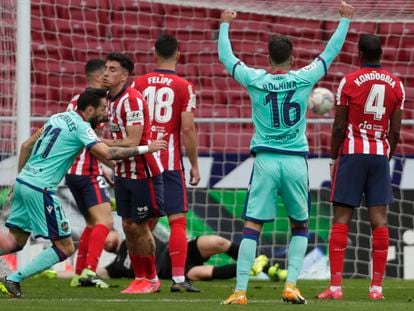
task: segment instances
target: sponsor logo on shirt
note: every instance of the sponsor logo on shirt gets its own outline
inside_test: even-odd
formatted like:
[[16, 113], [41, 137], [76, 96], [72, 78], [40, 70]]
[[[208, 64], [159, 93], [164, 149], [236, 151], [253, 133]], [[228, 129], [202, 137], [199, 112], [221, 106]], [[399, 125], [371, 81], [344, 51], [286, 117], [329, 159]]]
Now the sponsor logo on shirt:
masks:
[[50, 205], [46, 207], [47, 210], [49, 214], [51, 214], [53, 210], [54, 207]]
[[113, 132], [119, 132], [120, 130], [119, 126], [111, 121], [110, 124], [110, 131]]
[[132, 112], [127, 112], [126, 117], [127, 122], [143, 122], [144, 118], [142, 111], [130, 111]]
[[87, 131], [87, 134], [89, 138], [93, 139], [97, 139], [97, 137], [95, 131], [91, 128], [90, 127]]
[[69, 228], [69, 226], [68, 222], [64, 221], [63, 223], [62, 221], [61, 227], [64, 232], [68, 232]]

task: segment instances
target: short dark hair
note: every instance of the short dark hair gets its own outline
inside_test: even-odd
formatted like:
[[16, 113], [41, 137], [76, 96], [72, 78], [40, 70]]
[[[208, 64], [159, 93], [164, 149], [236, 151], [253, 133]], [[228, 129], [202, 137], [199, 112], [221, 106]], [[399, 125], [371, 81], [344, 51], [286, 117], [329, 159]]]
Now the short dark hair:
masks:
[[381, 59], [382, 51], [380, 39], [378, 36], [371, 34], [362, 34], [359, 39], [358, 46], [360, 53], [362, 57], [365, 62], [377, 62]]
[[288, 37], [279, 35], [275, 35], [270, 37], [270, 39], [268, 43], [268, 51], [271, 59], [274, 63], [275, 64], [281, 64], [285, 62], [291, 57], [293, 49], [293, 47], [292, 43]]
[[105, 89], [93, 88], [86, 88], [80, 95], [77, 102], [77, 109], [81, 111], [85, 111], [88, 106], [92, 106], [95, 108], [99, 107], [101, 99], [106, 97], [107, 92]]
[[121, 67], [127, 70], [130, 75], [133, 73], [134, 68], [134, 64], [129, 56], [126, 54], [114, 52], [107, 54], [106, 62], [107, 61], [116, 61], [120, 63]]
[[174, 36], [167, 34], [163, 34], [156, 40], [155, 45], [155, 49], [157, 54], [164, 58], [169, 58], [173, 56], [176, 52], [178, 49], [179, 45], [177, 40]]
[[105, 64], [104, 60], [100, 59], [92, 59], [88, 61], [85, 66], [85, 74], [88, 76], [98, 71], [104, 70], [105, 68]]

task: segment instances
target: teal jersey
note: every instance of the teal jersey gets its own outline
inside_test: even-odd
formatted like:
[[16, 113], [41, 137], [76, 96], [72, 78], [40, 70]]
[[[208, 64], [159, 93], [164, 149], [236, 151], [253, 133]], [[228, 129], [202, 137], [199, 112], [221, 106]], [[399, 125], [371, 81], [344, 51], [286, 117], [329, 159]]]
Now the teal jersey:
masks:
[[89, 122], [84, 121], [80, 115], [75, 110], [53, 115], [43, 126], [43, 133], [34, 145], [31, 155], [17, 178], [40, 188], [47, 188], [48, 190], [55, 191], [58, 185], [72, 164], [79, 153], [84, 147], [89, 148], [99, 141]]
[[251, 68], [234, 56], [229, 38], [229, 23], [222, 23], [220, 27], [218, 51], [220, 60], [225, 66], [228, 72], [232, 74], [233, 78], [245, 87], [249, 94], [252, 106], [252, 118], [255, 128], [255, 132], [250, 144], [250, 148], [253, 153], [260, 151], [267, 151], [288, 154], [308, 154], [308, 145], [306, 137], [306, 114], [308, 98], [315, 84], [326, 74], [329, 67], [334, 59], [339, 53], [345, 40], [350, 21], [346, 18], [341, 18], [337, 29], [329, 41], [324, 51], [307, 66], [297, 70], [292, 70], [286, 73], [270, 73], [263, 69], [257, 69]]

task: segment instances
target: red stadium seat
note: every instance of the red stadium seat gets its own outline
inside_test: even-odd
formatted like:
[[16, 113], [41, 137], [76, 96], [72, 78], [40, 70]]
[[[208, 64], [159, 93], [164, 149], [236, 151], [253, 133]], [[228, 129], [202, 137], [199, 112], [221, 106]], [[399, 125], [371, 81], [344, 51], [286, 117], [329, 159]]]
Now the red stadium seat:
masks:
[[213, 63], [211, 64], [200, 64], [200, 65], [196, 67], [200, 76], [213, 77], [225, 77], [229, 76], [223, 64], [217, 63]]
[[160, 29], [154, 27], [150, 27], [139, 25], [131, 25], [119, 24], [111, 23], [109, 30], [109, 33], [112, 38], [128, 40], [128, 41], [139, 40], [150, 40], [152, 43], [160, 35], [161, 31]]
[[214, 105], [210, 106], [206, 105], [203, 105], [196, 109], [196, 117], [222, 118], [239, 118], [240, 116], [240, 111], [239, 107], [235, 107], [219, 105]]
[[135, 26], [153, 27], [157, 28], [161, 28], [163, 19], [163, 16], [161, 15], [152, 14], [147, 12], [126, 11], [121, 14], [114, 14], [111, 22], [117, 24], [121, 25], [125, 25], [126, 28], [128, 25]]
[[164, 5], [166, 17], [167, 16], [171, 16], [190, 17], [196, 17], [205, 19], [205, 18], [210, 16], [210, 12], [212, 11], [206, 8], [196, 7], [185, 6], [169, 5]]
[[142, 12], [159, 15], [164, 14], [164, 9], [162, 3], [157, 3], [145, 1], [137, 0], [125, 0], [121, 1], [109, 1], [109, 5], [113, 14], [119, 14], [119, 12], [129, 11], [134, 12]]
[[204, 31], [210, 31], [217, 28], [217, 23], [213, 20], [205, 19], [201, 19], [197, 17], [189, 17], [183, 16], [177, 15], [179, 16], [165, 16], [163, 22], [164, 27], [168, 33], [172, 32], [177, 29], [195, 30]]
[[217, 46], [217, 42], [215, 42], [208, 40], [210, 41], [194, 41], [188, 42], [184, 41], [180, 41], [179, 44], [180, 51], [183, 53], [189, 54], [189, 53], [193, 54], [195, 53], [196, 54], [201, 52], [208, 53], [216, 53], [217, 56], [217, 51], [218, 47]]
[[246, 53], [255, 53], [266, 54], [267, 52], [267, 42], [252, 42], [244, 40], [239, 40], [235, 39], [230, 43], [232, 43], [232, 47], [235, 54]]
[[198, 106], [199, 107], [206, 105], [207, 106], [220, 105], [224, 105], [224, 101], [223, 94], [217, 90], [215, 91], [203, 89], [201, 89], [196, 91]]
[[276, 22], [270, 24], [270, 32], [273, 34], [286, 35], [315, 40], [316, 39], [320, 39], [322, 31], [321, 30], [322, 24], [320, 20], [305, 19], [286, 17], [281, 16], [276, 18]]
[[250, 142], [253, 132], [253, 124], [224, 124], [216, 123], [213, 124], [212, 133], [215, 133], [212, 137], [212, 148], [216, 151], [224, 151], [228, 153], [249, 153]]

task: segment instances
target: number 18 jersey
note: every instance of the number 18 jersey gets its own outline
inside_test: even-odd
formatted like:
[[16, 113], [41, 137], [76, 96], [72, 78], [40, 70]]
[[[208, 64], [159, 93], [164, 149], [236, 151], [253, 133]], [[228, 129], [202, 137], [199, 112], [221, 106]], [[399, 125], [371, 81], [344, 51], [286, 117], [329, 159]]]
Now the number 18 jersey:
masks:
[[181, 112], [194, 112], [196, 105], [196, 99], [193, 85], [186, 80], [178, 76], [175, 71], [167, 70], [155, 70], [155, 71], [136, 78], [131, 86], [142, 93], [148, 104], [151, 123], [152, 139], [157, 139], [163, 135], [168, 144], [168, 149], [160, 153], [161, 161], [165, 170], [183, 170], [182, 164], [181, 143], [180, 137], [181, 133]]
[[346, 135], [342, 149], [342, 154], [365, 154], [384, 155], [388, 156], [389, 152], [389, 144], [386, 136], [387, 136], [390, 118], [395, 109], [403, 109], [405, 97], [404, 88], [402, 82], [395, 76], [384, 69], [373, 67], [365, 67], [345, 76], [339, 84], [337, 96], [337, 105], [348, 106], [348, 113]]

